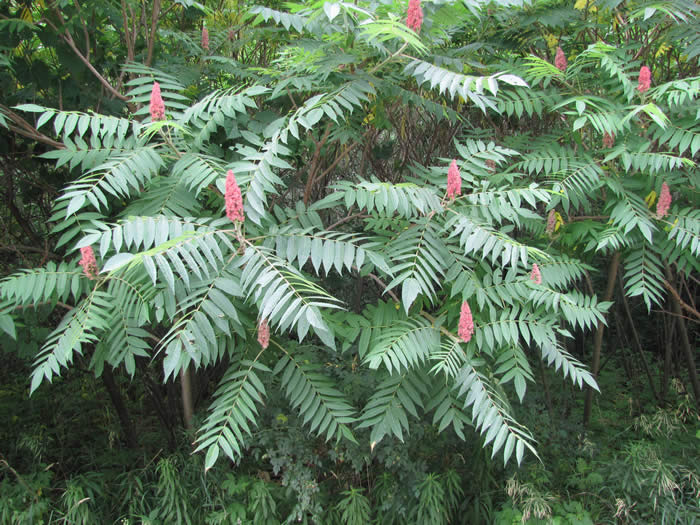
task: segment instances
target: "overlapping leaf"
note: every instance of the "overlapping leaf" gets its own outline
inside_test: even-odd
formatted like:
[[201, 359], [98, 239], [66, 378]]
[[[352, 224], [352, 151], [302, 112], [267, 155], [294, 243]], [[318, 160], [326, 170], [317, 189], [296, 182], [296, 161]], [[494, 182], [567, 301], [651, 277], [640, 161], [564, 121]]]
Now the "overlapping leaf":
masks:
[[303, 420], [303, 424], [308, 426], [311, 433], [324, 437], [327, 441], [333, 437], [339, 440], [343, 438], [356, 442], [349, 425], [353, 423], [356, 419], [354, 415], [355, 411], [340, 391], [335, 388], [333, 380], [326, 375], [318, 364], [304, 362], [287, 353], [280, 360], [275, 367], [273, 373], [277, 375], [281, 374], [281, 380], [280, 387], [284, 392], [292, 407], [298, 411]]
[[239, 362], [233, 362], [222, 379], [216, 392], [205, 423], [199, 428], [196, 451], [207, 450], [205, 461], [205, 470], [211, 469], [222, 450], [233, 462], [242, 457], [246, 436], [252, 435], [251, 428], [257, 426], [258, 406], [264, 402], [266, 391], [263, 383], [259, 377], [260, 373], [270, 373], [269, 369], [257, 361], [243, 360]]

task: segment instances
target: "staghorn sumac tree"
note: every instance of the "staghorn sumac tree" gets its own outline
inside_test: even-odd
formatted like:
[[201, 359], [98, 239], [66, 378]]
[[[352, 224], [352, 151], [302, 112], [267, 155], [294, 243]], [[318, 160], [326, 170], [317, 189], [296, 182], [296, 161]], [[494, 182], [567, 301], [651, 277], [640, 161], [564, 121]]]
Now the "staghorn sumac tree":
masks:
[[[597, 387], [592, 375], [565, 348], [574, 330], [602, 326], [609, 303], [576, 285], [592, 267], [575, 258], [574, 247], [627, 249], [623, 264], [630, 266], [663, 235], [675, 263], [691, 259], [697, 246], [696, 210], [670, 206], [680, 221], [662, 230], [643, 198], [659, 181], [642, 177], [668, 171], [673, 191], [686, 191], [695, 163], [683, 155], [697, 150], [685, 109], [678, 109], [679, 154], [660, 154], [634, 139], [640, 129], [664, 143], [669, 112], [639, 96], [673, 100], [672, 108], [694, 101], [697, 80], [676, 81], [635, 92], [637, 65], [622, 59], [635, 48], [628, 42], [582, 44], [577, 56], [556, 66], [542, 56], [523, 56], [509, 48], [508, 33], [493, 37], [508, 22], [526, 23], [528, 11], [502, 7], [490, 12], [473, 3], [423, 3], [407, 27], [405, 3], [326, 3], [284, 11], [257, 6], [211, 18], [205, 48], [201, 23], [185, 31], [163, 30], [159, 37], [175, 58], [124, 64], [124, 107], [112, 114], [61, 110], [29, 103], [14, 107], [59, 148], [43, 155], [77, 174], [56, 199], [51, 218], [62, 260], [11, 275], [0, 283], [0, 326], [11, 335], [22, 308], [40, 303], [70, 307], [35, 359], [30, 390], [56, 377], [81, 353], [98, 376], [108, 367], [136, 375], [138, 358], [160, 363], [165, 381], [224, 363], [226, 368], [197, 434], [196, 450], [205, 452], [207, 470], [223, 455], [237, 461], [266, 421], [260, 414], [272, 390], [281, 393], [305, 430], [326, 440], [359, 440], [372, 450], [385, 439], [405, 439], [414, 421], [426, 419], [464, 439], [466, 426], [474, 426], [494, 453], [521, 461], [527, 449], [536, 454], [533, 435], [516, 420], [510, 399], [524, 399], [537, 359], [553, 366], [579, 386]], [[329, 362], [331, 356], [347, 374], [356, 374], [367, 387], [356, 403], [348, 396]], [[663, 298], [656, 281], [627, 279], [627, 292], [657, 303]], [[590, 145], [606, 133], [635, 147], [610, 146], [603, 159]], [[608, 217], [574, 230], [575, 213], [595, 210]], [[608, 162], [639, 174], [625, 178], [606, 174]], [[596, 87], [611, 90], [611, 101], [590, 92]], [[526, 33], [538, 46], [544, 36]], [[487, 29], [480, 45], [476, 27]]]

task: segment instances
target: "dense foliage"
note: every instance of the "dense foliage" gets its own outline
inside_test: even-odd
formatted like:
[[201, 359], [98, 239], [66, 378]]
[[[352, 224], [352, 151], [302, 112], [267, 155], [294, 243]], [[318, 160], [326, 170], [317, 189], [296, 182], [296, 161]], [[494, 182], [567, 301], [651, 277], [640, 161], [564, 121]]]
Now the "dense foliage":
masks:
[[[0, 169], [8, 182], [2, 257], [7, 276], [0, 283], [0, 328], [15, 341], [2, 343], [14, 363], [4, 411], [34, 405], [28, 431], [7, 430], [8, 450], [1, 455], [4, 521], [130, 522], [375, 523], [533, 522], [588, 523], [599, 520], [684, 522], [700, 517], [696, 430], [700, 387], [695, 369], [698, 312], [694, 303], [700, 247], [697, 153], [700, 149], [697, 5], [680, 0], [658, 4], [614, 2], [330, 2], [257, 5], [223, 1], [216, 8], [189, 1], [64, 2], [11, 2], [2, 9], [0, 131], [8, 141]], [[50, 438], [42, 417], [81, 410], [82, 401], [94, 405], [75, 421], [54, 420]], [[82, 450], [80, 433], [99, 430], [109, 438], [93, 439], [99, 449]]]

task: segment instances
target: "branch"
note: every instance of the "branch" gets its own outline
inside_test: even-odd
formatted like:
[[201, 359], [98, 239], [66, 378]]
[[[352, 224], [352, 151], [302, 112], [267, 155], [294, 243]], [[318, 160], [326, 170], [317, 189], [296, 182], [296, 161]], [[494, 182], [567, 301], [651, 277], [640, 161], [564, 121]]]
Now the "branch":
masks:
[[308, 173], [308, 177], [304, 193], [303, 200], [304, 204], [307, 205], [310, 198], [313, 185], [315, 181], [315, 173], [317, 173], [320, 154], [322, 148], [328, 140], [331, 128], [331, 123], [329, 122], [326, 127], [323, 137], [317, 142], [315, 140], [316, 147]]
[[670, 285], [668, 281], [664, 279], [662, 282], [664, 286], [674, 297], [683, 309], [684, 309], [691, 313], [699, 319], [700, 319], [700, 312], [684, 302], [674, 287]]
[[411, 58], [411, 59], [414, 57], [407, 56], [402, 54], [408, 45], [408, 42], [404, 42], [402, 46], [395, 52], [388, 57], [383, 61], [373, 67], [369, 72], [371, 74], [375, 73], [379, 69], [385, 64], [390, 61], [394, 59], [395, 57], [400, 55], [404, 57]]
[[[64, 40], [76, 55], [107, 90], [115, 97], [125, 102], [129, 102], [129, 99], [114, 88], [95, 68], [91, 63], [80, 51], [77, 47], [70, 32], [67, 29], [61, 34], [57, 27], [48, 19], [44, 18], [45, 22], [52, 27], [57, 34], [59, 34], [61, 39]], [[55, 9], [57, 17], [62, 21], [62, 14], [56, 9]]]
[[54, 140], [40, 132], [33, 126], [19, 115], [4, 105], [0, 103], [0, 109], [15, 125], [10, 124], [9, 129], [13, 132], [36, 141], [47, 144], [57, 149], [62, 149], [66, 148], [63, 144]]
[[343, 218], [328, 226], [327, 230], [332, 230], [338, 226], [353, 219], [358, 218], [367, 218], [372, 216], [360, 212], [360, 213], [351, 214]]
[[66, 31], [64, 35], [62, 35], [63, 40], [67, 43], [78, 57], [108, 91], [115, 97], [122, 101], [129, 102], [129, 98], [119, 92], [100, 74], [90, 62], [78, 49], [71, 35]]
[[608, 220], [609, 216], [605, 215], [589, 216], [585, 216], [581, 215], [583, 216], [572, 216], [568, 217], [569, 222], [579, 221], [592, 220]]
[[134, 59], [134, 44], [132, 38], [133, 36], [130, 31], [128, 23], [128, 17], [126, 9], [126, 4], [125, 0], [122, 0], [121, 5], [122, 18], [123, 22], [124, 30], [124, 37], [127, 50], [127, 62], [132, 62]]
[[[338, 155], [336, 157], [329, 167], [324, 170], [319, 176], [315, 176], [315, 174], [318, 170], [317, 163], [321, 148], [327, 140], [330, 132], [330, 122], [327, 127], [324, 135], [321, 141], [316, 143], [317, 147], [312, 162], [312, 167], [309, 171], [309, 180], [308, 178], [304, 196], [304, 203], [307, 204], [313, 184], [325, 178], [340, 162], [344, 158], [360, 144], [360, 142], [354, 142], [351, 146], [345, 147], [343, 151]], [[368, 135], [369, 130], [363, 134], [363, 139]]]
[[90, 42], [89, 35], [86, 22], [83, 18], [81, 8], [78, 0], [74, 0], [75, 5], [82, 25], [85, 41], [86, 51], [86, 59], [89, 60], [90, 58]]
[[[433, 326], [435, 326], [437, 319], [430, 314], [424, 310], [421, 310], [418, 314], [430, 321]], [[455, 335], [444, 327], [445, 326], [440, 326], [440, 332], [452, 339], [462, 341], [459, 337]]]
[[339, 155], [336, 158], [330, 166], [320, 175], [315, 178], [314, 182], [322, 179], [336, 167], [340, 161], [348, 155], [360, 142], [354, 142], [351, 146], [344, 148], [343, 152]]
[[147, 56], [146, 60], [145, 65], [150, 67], [152, 60], [153, 55], [153, 51], [155, 40], [158, 22], [160, 14], [161, 6], [161, 0], [154, 0], [153, 4], [151, 22], [151, 26], [150, 33], [148, 36], [148, 47]]
[[34, 246], [29, 246], [18, 244], [14, 244], [10, 246], [0, 244], [0, 251], [10, 253], [17, 253], [23, 251], [39, 253], [46, 255], [51, 258], [59, 261], [63, 259], [61, 256], [52, 252], [47, 252], [46, 248], [41, 248]]
[[[367, 276], [369, 277], [382, 287], [392, 298], [396, 303], [401, 303], [400, 299], [396, 295], [392, 290], [386, 290], [388, 286], [376, 275], [372, 273], [368, 273]], [[353, 265], [353, 269], [359, 272], [361, 271], [357, 266]]]
[[21, 310], [29, 308], [35, 308], [39, 306], [48, 305], [55, 305], [60, 306], [65, 309], [71, 311], [74, 307], [63, 302], [59, 301], [42, 301], [42, 302], [27, 304], [29, 305], [17, 305], [11, 308], [14, 310]]
[[[20, 211], [17, 207], [9, 191], [8, 192], [6, 203], [10, 211], [10, 213], [27, 237], [33, 242], [40, 243], [41, 239], [34, 231], [29, 222], [30, 221], [25, 220]], [[40, 248], [38, 251], [43, 252]]]

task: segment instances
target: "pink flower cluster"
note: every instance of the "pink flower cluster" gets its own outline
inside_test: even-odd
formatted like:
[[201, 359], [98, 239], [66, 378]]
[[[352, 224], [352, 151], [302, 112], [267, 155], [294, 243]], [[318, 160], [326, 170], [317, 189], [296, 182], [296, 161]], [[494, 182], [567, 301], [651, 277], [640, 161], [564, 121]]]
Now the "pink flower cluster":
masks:
[[567, 68], [567, 60], [562, 48], [558, 45], [556, 52], [554, 64], [560, 71], [565, 72]]
[[209, 49], [209, 35], [207, 27], [203, 27], [201, 37], [201, 45], [204, 50], [208, 51]]
[[651, 73], [649, 67], [646, 66], [642, 66], [639, 73], [638, 82], [638, 86], [637, 88], [640, 93], [644, 93], [650, 88], [651, 82]]
[[150, 102], [150, 113], [152, 121], [157, 121], [164, 120], [165, 116], [165, 108], [163, 100], [161, 94], [160, 86], [157, 81], [153, 84]]
[[474, 326], [472, 314], [468, 304], [465, 300], [461, 306], [460, 317], [458, 327], [458, 335], [464, 342], [468, 342], [471, 338], [474, 333]]
[[538, 265], [533, 263], [530, 278], [536, 285], [540, 285], [542, 282], [541, 274]]
[[258, 334], [257, 339], [263, 349], [265, 349], [269, 346], [270, 334], [269, 325], [267, 319], [260, 320], [258, 327]]
[[234, 174], [232, 170], [228, 170], [225, 189], [225, 194], [226, 216], [233, 222], [244, 222], [244, 217], [242, 195]]
[[452, 160], [448, 170], [447, 181], [447, 197], [450, 199], [454, 199], [457, 195], [461, 195], [461, 178], [459, 170], [457, 166], [456, 160]]
[[657, 206], [656, 213], [658, 218], [660, 219], [666, 216], [671, 205], [672, 199], [668, 185], [667, 185], [665, 181], [662, 185], [661, 193], [657, 202]]
[[81, 253], [81, 259], [78, 264], [83, 267], [83, 270], [86, 276], [90, 279], [97, 279], [98, 268], [95, 256], [93, 250], [91, 246], [87, 246], [80, 249]]
[[422, 9], [420, 4], [420, 0], [409, 0], [409, 4], [408, 8], [406, 26], [418, 33], [422, 25], [423, 19], [423, 14]]

